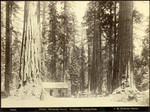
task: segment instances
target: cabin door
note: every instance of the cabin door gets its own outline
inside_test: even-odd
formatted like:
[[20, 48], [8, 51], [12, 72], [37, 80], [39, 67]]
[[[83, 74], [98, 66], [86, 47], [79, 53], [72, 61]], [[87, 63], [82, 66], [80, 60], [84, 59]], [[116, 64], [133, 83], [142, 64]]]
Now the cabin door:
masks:
[[53, 96], [53, 90], [50, 90], [50, 95]]

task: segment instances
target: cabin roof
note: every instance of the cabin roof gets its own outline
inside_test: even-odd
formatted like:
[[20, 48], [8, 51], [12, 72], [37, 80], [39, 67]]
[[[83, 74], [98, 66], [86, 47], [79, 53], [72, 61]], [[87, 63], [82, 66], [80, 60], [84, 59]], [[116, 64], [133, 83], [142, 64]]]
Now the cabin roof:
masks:
[[69, 87], [67, 83], [65, 82], [42, 82], [42, 87], [45, 88], [68, 88]]

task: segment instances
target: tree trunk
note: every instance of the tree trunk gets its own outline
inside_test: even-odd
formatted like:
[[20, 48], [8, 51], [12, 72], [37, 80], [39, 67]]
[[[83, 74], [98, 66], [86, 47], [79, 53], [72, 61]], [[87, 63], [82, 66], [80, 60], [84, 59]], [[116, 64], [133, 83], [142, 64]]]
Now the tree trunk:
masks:
[[[128, 78], [129, 84], [129, 86], [133, 87], [133, 20], [132, 15], [133, 9], [133, 5], [132, 1], [122, 1], [120, 2], [119, 19], [119, 36], [118, 51], [118, 55], [120, 56], [116, 58], [119, 58], [119, 73], [118, 71], [119, 79], [119, 86], [123, 85], [121, 84], [126, 84], [125, 81], [128, 77], [127, 76], [128, 74], [130, 78], [129, 80]], [[125, 74], [127, 73], [127, 75]]]
[[[24, 23], [23, 34], [22, 47], [21, 51], [20, 68], [20, 72], [19, 74], [21, 82], [21, 88], [22, 86], [24, 87], [27, 85], [31, 85], [32, 83], [36, 84], [35, 88], [40, 88], [41, 86], [40, 81], [41, 83], [41, 39], [40, 39], [42, 35], [40, 29], [40, 6], [39, 2], [27, 2], [26, 0], [25, 4], [24, 15]], [[41, 88], [38, 92], [39, 93], [41, 92]], [[34, 86], [30, 89], [33, 90]]]
[[80, 89], [82, 92], [83, 92], [85, 88], [85, 73], [84, 75], [85, 71], [84, 73], [85, 68], [84, 70], [85, 66], [84, 68], [85, 64], [84, 66], [84, 59], [85, 61], [84, 57], [85, 59], [84, 54], [84, 46], [82, 42], [81, 53], [81, 71], [80, 69], [81, 72], [80, 74], [81, 82], [80, 86], [81, 84]]
[[52, 10], [53, 8], [52, 13], [52, 41], [53, 43], [52, 48], [52, 80], [55, 81], [56, 81], [56, 2], [52, 2]]
[[113, 71], [112, 84], [112, 90], [113, 92], [116, 88], [116, 82], [117, 74], [116, 69], [117, 71], [117, 65], [116, 67], [117, 63], [116, 59], [117, 53], [117, 48], [116, 50], [117, 46], [117, 34], [116, 27], [117, 21], [116, 23], [117, 20], [116, 15], [117, 17], [116, 12], [116, 2], [115, 0], [114, 14], [114, 58], [113, 67]]
[[[96, 32], [96, 10], [95, 8], [94, 17], [94, 30], [93, 43], [93, 50], [92, 63], [92, 70], [91, 83], [91, 91], [95, 93], [97, 88], [97, 79], [95, 78], [97, 78], [96, 74], [97, 76], [97, 71], [96, 66], [97, 64], [96, 59], [97, 58], [96, 55], [97, 50], [96, 52], [97, 47], [96, 49], [97, 45], [97, 39], [96, 35], [97, 37]], [[96, 7], [96, 3], [95, 1], [95, 5]]]
[[91, 47], [92, 43], [90, 37], [88, 37], [88, 88], [90, 92], [90, 87], [91, 83], [90, 85], [91, 81], [91, 77], [92, 73], [91, 75], [92, 71], [91, 73], [92, 70], [91, 69], [92, 64], [91, 66], [91, 60], [92, 62], [91, 57], [92, 59], [91, 52]]
[[98, 2], [99, 7], [98, 14], [99, 15], [98, 18], [99, 22], [98, 20], [99, 23], [97, 24], [99, 24], [98, 29], [98, 40], [97, 38], [98, 44], [98, 52], [97, 50], [98, 54], [97, 57], [98, 55], [98, 61], [97, 59], [98, 65], [97, 63], [98, 69], [98, 82], [97, 80], [98, 86], [98, 91], [101, 95], [102, 91], [102, 85], [103, 81], [102, 72], [102, 36], [100, 35], [102, 35], [101, 31], [102, 33], [101, 19], [101, 4], [102, 3]]
[[110, 2], [110, 16], [109, 20], [110, 18], [109, 23], [110, 24], [109, 31], [109, 38], [108, 42], [109, 50], [109, 60], [108, 64], [109, 62], [108, 67], [107, 81], [107, 88], [109, 93], [111, 93], [112, 89], [111, 91], [112, 86], [111, 88], [112, 84], [112, 25], [113, 21], [111, 20], [113, 19], [112, 16], [113, 18], [112, 13], [112, 5]]
[[12, 73], [12, 3], [11, 1], [7, 1], [6, 4], [6, 52], [5, 57], [6, 55], [5, 64], [5, 91], [7, 95], [10, 95], [10, 82], [11, 78], [10, 80]]
[[44, 40], [46, 39], [45, 35], [46, 31], [46, 26], [45, 28], [46, 23], [45, 18], [45, 12], [46, 14], [45, 9], [46, 5], [44, 1], [43, 4], [43, 15], [42, 28], [42, 41], [41, 39], [42, 42], [42, 46], [41, 44], [42, 50], [41, 48], [42, 57], [41, 62], [42, 60], [41, 67], [42, 76], [43, 78], [42, 77], [43, 81], [47, 80], [45, 79], [47, 74], [47, 70], [45, 64], [45, 58], [46, 58], [45, 54], [45, 50], [44, 46], [45, 44]]
[[67, 57], [68, 59], [67, 46], [68, 32], [68, 27], [67, 29], [68, 25], [68, 24], [67, 20], [68, 22], [67, 18], [68, 20], [67, 15], [67, 9], [68, 5], [67, 7], [67, 2], [64, 2], [64, 10], [63, 8], [64, 14], [63, 12], [64, 20], [64, 28], [63, 26], [64, 30], [63, 44], [63, 80], [65, 83], [68, 79], [67, 78], [67, 71], [68, 67], [67, 69], [68, 64], [67, 66], [68, 61]]

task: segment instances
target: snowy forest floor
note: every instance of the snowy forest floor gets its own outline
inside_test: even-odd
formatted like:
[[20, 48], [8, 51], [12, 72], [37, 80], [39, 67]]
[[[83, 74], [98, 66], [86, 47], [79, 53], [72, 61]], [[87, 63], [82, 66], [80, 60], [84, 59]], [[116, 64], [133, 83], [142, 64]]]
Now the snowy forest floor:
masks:
[[29, 99], [20, 100], [15, 97], [11, 97], [13, 96], [7, 98], [1, 99], [1, 107], [35, 107], [100, 107], [123, 106], [149, 106], [149, 90], [142, 92], [137, 96], [137, 100], [133, 100], [129, 101], [125, 100], [126, 96], [122, 94], [112, 94], [108, 96], [103, 96], [95, 98], [74, 98], [70, 97], [66, 98], [58, 98], [49, 96], [45, 96], [45, 97], [44, 101], [41, 101], [41, 100], [34, 97], [33, 97]]

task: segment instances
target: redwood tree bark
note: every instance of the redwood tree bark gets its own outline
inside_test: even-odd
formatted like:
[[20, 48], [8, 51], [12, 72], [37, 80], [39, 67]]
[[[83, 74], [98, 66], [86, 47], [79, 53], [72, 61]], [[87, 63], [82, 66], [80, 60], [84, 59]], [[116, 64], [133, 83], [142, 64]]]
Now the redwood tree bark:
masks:
[[113, 47], [114, 51], [114, 56], [113, 67], [113, 71], [112, 84], [112, 90], [113, 92], [116, 88], [116, 84], [117, 72], [116, 73], [117, 67], [117, 62], [116, 58], [117, 54], [117, 27], [116, 29], [117, 20], [116, 7], [116, 0], [115, 2], [114, 5], [115, 3], [114, 10], [114, 49]]
[[6, 4], [6, 52], [5, 57], [6, 55], [5, 64], [5, 91], [8, 96], [10, 93], [10, 82], [11, 78], [10, 80], [12, 73], [12, 25], [11, 27], [12, 23], [12, 3], [11, 1], [7, 1]]
[[22, 86], [26, 86], [25, 85], [33, 82], [37, 82], [41, 80], [41, 41], [40, 39], [42, 35], [40, 29], [40, 3], [38, 2], [31, 2], [26, 1], [25, 3], [24, 16], [24, 24], [23, 33], [22, 46], [21, 53], [20, 66], [20, 70], [19, 74]]
[[133, 2], [131, 1], [122, 1], [120, 2], [119, 17], [119, 32], [118, 37], [119, 35], [118, 42], [118, 56], [117, 54], [118, 62], [118, 69], [119, 67], [118, 76], [118, 86], [122, 86], [120, 85], [125, 84], [132, 87], [133, 85], [133, 19], [132, 15], [133, 9]]
[[[94, 10], [95, 11], [94, 14], [94, 29], [93, 44], [93, 51], [92, 56], [93, 54], [92, 59], [92, 68], [91, 83], [91, 91], [95, 93], [97, 88], [97, 34], [96, 19], [96, 6]], [[94, 3], [95, 7], [96, 5], [96, 0]]]
[[46, 31], [46, 27], [44, 26], [46, 26], [45, 13], [46, 13], [45, 9], [46, 5], [45, 1], [43, 1], [43, 12], [42, 17], [43, 15], [42, 26], [42, 35], [41, 44], [42, 42], [41, 49], [42, 47], [41, 51], [42, 55], [41, 53], [42, 60], [41, 58], [41, 65], [42, 77], [44, 78], [42, 78], [44, 82], [46, 79], [47, 71], [45, 63], [45, 58], [46, 58], [45, 54], [46, 56], [45, 50], [45, 46], [44, 48], [45, 43], [45, 39], [46, 39], [45, 35]]
[[108, 42], [109, 48], [109, 60], [108, 64], [109, 62], [108, 67], [107, 81], [107, 88], [109, 93], [111, 93], [112, 89], [111, 91], [112, 87], [111, 88], [112, 84], [112, 25], [113, 21], [111, 20], [113, 19], [112, 16], [113, 18], [112, 13], [112, 3], [110, 3], [110, 11], [109, 24], [110, 25], [109, 28], [109, 38]]

